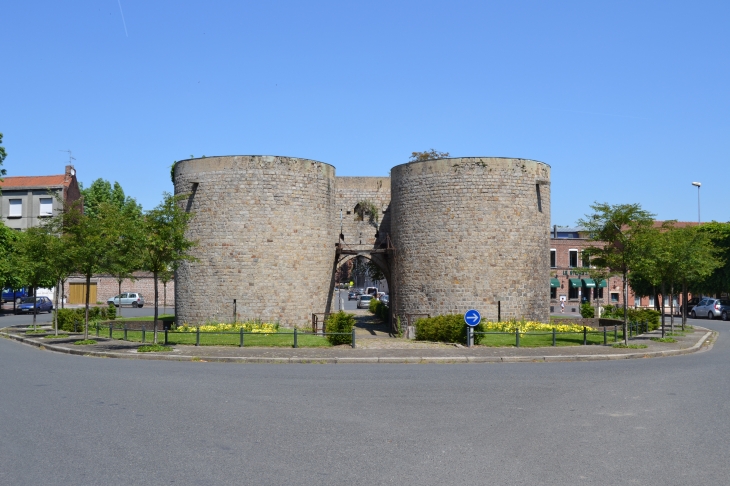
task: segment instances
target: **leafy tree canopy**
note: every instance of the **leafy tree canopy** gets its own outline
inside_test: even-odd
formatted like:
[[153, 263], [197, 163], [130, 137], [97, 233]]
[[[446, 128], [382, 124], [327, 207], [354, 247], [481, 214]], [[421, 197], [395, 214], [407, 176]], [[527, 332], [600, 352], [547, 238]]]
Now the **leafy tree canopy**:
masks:
[[100, 205], [103, 203], [109, 204], [119, 209], [124, 213], [131, 216], [141, 216], [142, 209], [133, 198], [125, 195], [124, 191], [119, 183], [115, 181], [113, 185], [108, 181], [100, 178], [92, 183], [88, 188], [81, 188], [81, 192], [84, 200], [84, 213], [93, 218], [98, 216], [100, 209]]
[[[1, 167], [7, 155], [5, 148], [2, 145], [3, 134], [1, 132], [0, 135], [0, 165]], [[6, 175], [6, 170], [4, 169], [0, 169], [0, 177]]]
[[696, 228], [698, 232], [705, 235], [711, 239], [716, 249], [720, 264], [707, 278], [691, 287], [702, 292], [715, 294], [730, 291], [730, 223], [714, 222], [704, 223]]
[[440, 152], [433, 149], [428, 150], [420, 152], [412, 152], [408, 162], [418, 162], [428, 160], [443, 158], [449, 157], [449, 152]]

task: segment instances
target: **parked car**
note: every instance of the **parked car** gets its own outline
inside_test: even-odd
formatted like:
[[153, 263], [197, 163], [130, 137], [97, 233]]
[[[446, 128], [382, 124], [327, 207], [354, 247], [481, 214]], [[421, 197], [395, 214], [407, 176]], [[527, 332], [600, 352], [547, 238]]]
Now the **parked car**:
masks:
[[[703, 299], [700, 297], [693, 297], [687, 301], [686, 310], [686, 315], [690, 315], [693, 308]], [[679, 312], [680, 310], [680, 315], [682, 311], [681, 307], [680, 306]]]
[[26, 313], [33, 313], [34, 311], [34, 303], [37, 310], [35, 312], [37, 313], [46, 312], [51, 313], [53, 310], [53, 302], [47, 297], [44, 296], [40, 297], [27, 297], [21, 301], [21, 303], [17, 309], [17, 312]]
[[389, 295], [387, 294], [385, 294], [381, 296], [379, 300], [384, 304], [387, 305], [389, 305]]
[[117, 308], [121, 305], [130, 305], [133, 307], [143, 307], [145, 302], [143, 296], [138, 293], [131, 292], [127, 293], [123, 293], [113, 297], [107, 300], [107, 304], [114, 304]]
[[730, 315], [730, 300], [710, 298], [703, 298], [692, 310], [690, 315], [693, 318], [706, 316], [709, 320], [720, 316], [723, 320], [727, 320]]
[[359, 295], [357, 301], [357, 307], [358, 309], [363, 308], [369, 308], [370, 302], [373, 299], [372, 295]]
[[21, 304], [22, 300], [23, 299], [29, 296], [26, 288], [14, 290], [10, 288], [2, 288], [2, 303], [15, 301], [17, 305]]

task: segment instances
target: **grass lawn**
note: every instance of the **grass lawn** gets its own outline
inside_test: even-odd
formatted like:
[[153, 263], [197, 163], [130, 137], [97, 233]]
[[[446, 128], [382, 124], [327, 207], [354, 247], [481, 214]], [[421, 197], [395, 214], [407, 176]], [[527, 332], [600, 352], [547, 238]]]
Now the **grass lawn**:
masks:
[[[118, 317], [114, 322], [133, 321], [147, 321], [152, 322], [154, 316], [142, 316], [140, 317]], [[168, 322], [174, 322], [175, 315], [171, 314], [161, 314], [158, 316], [158, 320]]]
[[[489, 334], [481, 335], [481, 339], [480, 346], [501, 347], [516, 346], [516, 338], [514, 333], [507, 334]], [[520, 347], [541, 347], [552, 346], [552, 333], [526, 333], [520, 336]], [[556, 333], [556, 346], [574, 346], [583, 345], [583, 332], [575, 333]], [[595, 332], [588, 331], [586, 338], [587, 345], [604, 345], [604, 340], [603, 332]], [[611, 331], [606, 334], [607, 344], [614, 344], [614, 333]], [[623, 334], [620, 330], [617, 335], [619, 340], [623, 340]]]
[[[293, 332], [280, 332], [271, 334], [248, 333], [244, 334], [244, 346], [271, 347], [294, 347]], [[240, 333], [208, 333], [200, 332], [200, 345], [239, 346], [240, 342]], [[328, 347], [332, 345], [324, 337], [308, 334], [298, 333], [297, 341], [299, 347]], [[168, 332], [168, 345], [196, 345], [196, 333], [180, 332]], [[127, 330], [127, 341], [142, 342], [142, 331], [134, 330]], [[121, 340], [124, 338], [124, 331], [115, 329], [112, 334], [113, 338]], [[145, 334], [145, 342], [150, 343], [153, 339], [153, 332], [149, 329]], [[164, 343], [164, 331], [158, 330], [158, 343]], [[99, 332], [101, 337], [109, 337], [108, 329], [103, 329]]]

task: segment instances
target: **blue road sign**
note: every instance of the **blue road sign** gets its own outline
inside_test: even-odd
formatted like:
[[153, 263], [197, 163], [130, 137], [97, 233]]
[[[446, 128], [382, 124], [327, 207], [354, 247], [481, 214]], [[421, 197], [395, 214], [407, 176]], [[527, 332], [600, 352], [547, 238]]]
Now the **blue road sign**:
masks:
[[481, 319], [480, 313], [477, 310], [471, 309], [464, 314], [464, 320], [467, 325], [472, 327], [476, 326], [480, 323]]

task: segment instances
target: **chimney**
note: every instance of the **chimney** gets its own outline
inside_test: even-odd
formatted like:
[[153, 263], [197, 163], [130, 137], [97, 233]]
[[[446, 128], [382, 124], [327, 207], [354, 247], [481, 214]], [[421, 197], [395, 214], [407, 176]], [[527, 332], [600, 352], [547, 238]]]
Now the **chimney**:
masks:
[[67, 181], [71, 179], [75, 176], [76, 172], [73, 165], [67, 165], [65, 168], [65, 180]]

